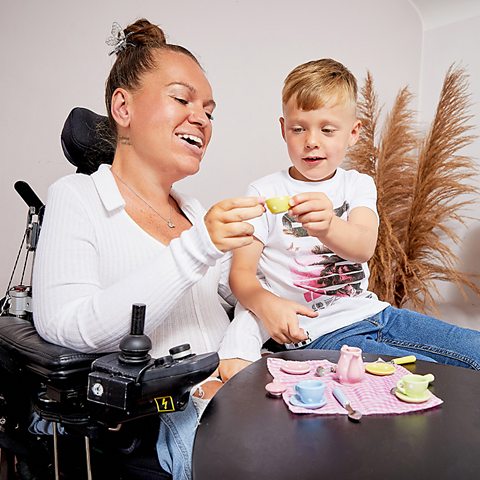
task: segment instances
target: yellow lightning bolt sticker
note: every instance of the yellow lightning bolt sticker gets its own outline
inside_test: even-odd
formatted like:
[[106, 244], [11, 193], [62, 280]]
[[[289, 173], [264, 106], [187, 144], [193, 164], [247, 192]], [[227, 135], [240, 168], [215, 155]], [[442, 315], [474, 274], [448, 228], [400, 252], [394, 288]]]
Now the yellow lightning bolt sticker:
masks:
[[160, 397], [154, 398], [154, 399], [156, 403], [158, 412], [161, 413], [167, 412], [171, 412], [175, 411], [175, 408], [173, 400], [171, 396], [167, 396], [165, 397]]

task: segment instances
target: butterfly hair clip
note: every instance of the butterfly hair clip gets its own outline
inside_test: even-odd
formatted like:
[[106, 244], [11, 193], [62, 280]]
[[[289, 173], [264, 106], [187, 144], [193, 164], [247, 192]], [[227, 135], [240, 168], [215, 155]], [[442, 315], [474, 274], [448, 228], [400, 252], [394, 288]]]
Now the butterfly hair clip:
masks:
[[110, 46], [114, 46], [113, 50], [108, 55], [117, 54], [121, 51], [125, 50], [129, 46], [136, 46], [132, 43], [126, 41], [131, 34], [131, 32], [126, 35], [122, 28], [117, 22], [113, 22], [111, 31], [111, 35], [107, 38], [105, 43]]

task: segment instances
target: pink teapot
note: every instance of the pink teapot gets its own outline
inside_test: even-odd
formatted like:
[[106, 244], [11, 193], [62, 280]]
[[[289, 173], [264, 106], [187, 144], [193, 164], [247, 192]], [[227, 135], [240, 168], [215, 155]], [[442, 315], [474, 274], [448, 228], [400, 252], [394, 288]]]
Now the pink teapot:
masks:
[[356, 383], [362, 381], [365, 375], [365, 370], [362, 358], [362, 350], [357, 347], [351, 347], [347, 345], [343, 345], [340, 351], [340, 356], [337, 364], [335, 378], [341, 383]]

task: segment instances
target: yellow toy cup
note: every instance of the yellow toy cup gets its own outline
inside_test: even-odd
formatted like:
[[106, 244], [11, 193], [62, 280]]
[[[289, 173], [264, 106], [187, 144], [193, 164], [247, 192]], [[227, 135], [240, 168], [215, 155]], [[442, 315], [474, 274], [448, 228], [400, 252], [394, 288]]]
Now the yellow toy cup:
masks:
[[276, 214], [285, 212], [289, 210], [290, 206], [289, 204], [290, 196], [280, 196], [278, 197], [272, 197], [266, 200], [267, 207], [271, 213]]
[[397, 384], [397, 390], [402, 394], [406, 396], [414, 399], [423, 397], [427, 392], [428, 387], [430, 382], [434, 381], [434, 376], [431, 374], [424, 375], [412, 374], [406, 374]]

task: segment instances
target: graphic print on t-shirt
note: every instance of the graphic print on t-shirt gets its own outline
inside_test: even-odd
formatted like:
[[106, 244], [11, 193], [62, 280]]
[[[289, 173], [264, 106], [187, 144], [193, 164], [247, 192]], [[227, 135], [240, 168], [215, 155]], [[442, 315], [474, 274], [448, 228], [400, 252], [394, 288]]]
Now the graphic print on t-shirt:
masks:
[[[363, 291], [361, 287], [361, 281], [366, 277], [361, 263], [353, 263], [342, 258], [320, 243], [307, 249], [301, 247], [301, 243], [292, 241], [289, 250], [295, 265], [289, 269], [293, 276], [293, 284], [304, 291], [304, 298], [307, 303], [316, 302], [311, 306], [315, 310], [322, 309], [332, 304], [340, 297], [352, 297], [360, 295]], [[296, 219], [287, 213], [282, 217], [283, 233], [297, 238], [308, 237], [308, 233]], [[341, 217], [347, 213], [349, 206], [345, 201], [342, 206], [333, 210], [336, 216]]]

